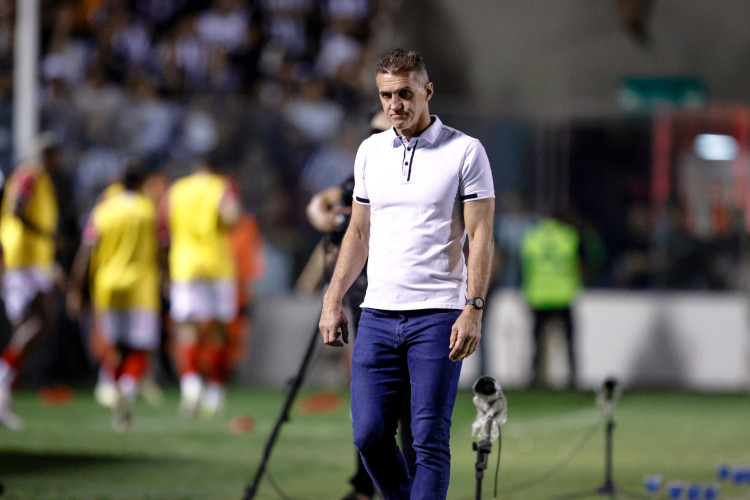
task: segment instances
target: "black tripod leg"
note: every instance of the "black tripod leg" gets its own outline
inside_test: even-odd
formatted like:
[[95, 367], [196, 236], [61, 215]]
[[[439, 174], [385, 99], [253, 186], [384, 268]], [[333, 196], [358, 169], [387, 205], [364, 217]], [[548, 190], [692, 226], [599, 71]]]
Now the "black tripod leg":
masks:
[[263, 456], [257, 470], [252, 484], [246, 488], [243, 500], [251, 500], [255, 497], [261, 479], [265, 471], [270, 455], [283, 423], [289, 420], [289, 412], [298, 391], [301, 386], [313, 354], [319, 342], [318, 338], [319, 332], [317, 325], [316, 325], [307, 348], [304, 358], [296, 376], [291, 383], [288, 391], [286, 400], [280, 414], [266, 443]]

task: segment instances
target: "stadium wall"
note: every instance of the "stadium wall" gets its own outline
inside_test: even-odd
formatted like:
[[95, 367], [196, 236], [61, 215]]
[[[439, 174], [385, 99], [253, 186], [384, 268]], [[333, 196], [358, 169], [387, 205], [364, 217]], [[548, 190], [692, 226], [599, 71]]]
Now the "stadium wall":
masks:
[[[596, 388], [606, 377], [613, 376], [626, 386], [641, 386], [709, 391], [742, 391], [750, 389], [750, 314], [747, 297], [737, 293], [678, 293], [606, 291], [590, 290], [581, 295], [576, 305], [578, 378], [580, 388]], [[252, 326], [252, 351], [237, 373], [238, 380], [250, 384], [283, 386], [296, 375], [312, 336], [316, 335], [316, 346], [305, 385], [334, 388], [347, 386], [348, 367], [344, 350], [324, 347], [317, 331], [320, 299], [298, 299], [292, 296], [260, 295], [254, 304]], [[530, 377], [531, 317], [518, 290], [502, 288], [494, 296], [486, 318], [484, 335], [487, 363], [485, 373], [497, 377], [505, 388], [524, 388]], [[566, 371], [563, 340], [552, 330], [548, 338], [546, 362], [550, 383], [554, 386], [565, 380]], [[480, 374], [479, 356], [474, 355], [465, 362], [461, 378], [461, 387], [469, 387]]]
[[[431, 77], [436, 83], [436, 100], [442, 99], [445, 93], [476, 96], [479, 101], [500, 109], [517, 106], [528, 106], [548, 113], [561, 108], [570, 111], [593, 102], [598, 106], [615, 105], [617, 81], [625, 75], [671, 76], [686, 75], [698, 77], [706, 83], [712, 102], [750, 101], [750, 71], [737, 61], [747, 60], [748, 53], [746, 20], [750, 14], [750, 3], [743, 0], [661, 0], [652, 2], [644, 22], [645, 36], [640, 39], [626, 29], [616, 0], [515, 0], [511, 1], [481, 0], [467, 4], [450, 0], [416, 0], [404, 3], [398, 22], [406, 44], [419, 47], [426, 57]], [[424, 17], [429, 11], [429, 22], [413, 22]]]

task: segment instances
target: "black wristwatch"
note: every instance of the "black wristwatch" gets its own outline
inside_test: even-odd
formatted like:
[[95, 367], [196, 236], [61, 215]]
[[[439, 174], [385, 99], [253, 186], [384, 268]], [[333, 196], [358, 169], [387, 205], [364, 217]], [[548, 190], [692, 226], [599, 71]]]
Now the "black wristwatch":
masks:
[[475, 309], [480, 310], [484, 310], [485, 302], [483, 298], [481, 297], [474, 297], [472, 298], [467, 298], [465, 302], [465, 305], [470, 305]]

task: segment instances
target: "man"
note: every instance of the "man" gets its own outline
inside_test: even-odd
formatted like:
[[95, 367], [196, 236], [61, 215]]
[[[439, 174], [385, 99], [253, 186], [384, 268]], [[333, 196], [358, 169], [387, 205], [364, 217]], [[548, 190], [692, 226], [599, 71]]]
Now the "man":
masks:
[[[450, 472], [449, 429], [462, 360], [474, 352], [481, 337], [483, 298], [487, 291], [493, 247], [492, 238], [494, 191], [489, 162], [480, 142], [442, 124], [438, 117], [429, 114], [429, 103], [434, 91], [421, 56], [417, 52], [396, 49], [382, 56], [375, 69], [380, 101], [394, 128], [364, 140], [355, 159], [355, 187], [351, 219], [324, 302], [319, 326], [325, 343], [336, 347], [348, 342], [348, 323], [341, 304], [345, 293], [368, 261], [368, 284], [352, 360], [351, 386], [354, 441], [368, 470], [385, 499], [438, 499], [446, 497]], [[416, 469], [412, 479], [395, 441], [396, 423], [402, 402], [411, 388], [412, 440], [416, 455]], [[464, 260], [463, 247], [468, 234], [469, 247], [468, 260]]]
[[[4, 269], [2, 287], [2, 293], [7, 315], [12, 325], [12, 333], [10, 341], [0, 356], [0, 424], [14, 430], [20, 430], [25, 424], [12, 410], [12, 390], [17, 376], [28, 358], [38, 347], [44, 337], [54, 326], [55, 307], [52, 295], [55, 249], [55, 238], [58, 222], [58, 207], [56, 193], [50, 176], [43, 163], [32, 161], [20, 164], [8, 180], [0, 212], [0, 240], [2, 244]], [[41, 148], [43, 153], [51, 144], [43, 144]]]
[[113, 190], [96, 205], [84, 230], [83, 241], [75, 260], [68, 295], [68, 307], [72, 317], [79, 316], [81, 309], [81, 293], [88, 274], [90, 278], [96, 325], [101, 333], [101, 366], [97, 392], [98, 399], [113, 410], [113, 427], [120, 432], [129, 430], [131, 423], [131, 411], [153, 352], [159, 346], [160, 316], [158, 253], [159, 249], [156, 227], [156, 211], [154, 202], [139, 192], [146, 175], [136, 163], [130, 163], [124, 174], [120, 193]]
[[549, 325], [556, 319], [561, 322], [567, 346], [568, 366], [568, 388], [574, 388], [576, 381], [576, 367], [574, 347], [574, 328], [571, 307], [581, 288], [581, 273], [579, 257], [580, 246], [578, 233], [575, 228], [562, 222], [561, 218], [547, 217], [535, 226], [527, 230], [523, 236], [521, 250], [522, 264], [523, 294], [533, 314], [532, 387], [537, 387], [543, 382], [541, 353], [546, 331]]
[[235, 266], [229, 233], [238, 220], [241, 212], [238, 193], [226, 177], [218, 174], [215, 160], [207, 158], [197, 163], [192, 173], [176, 181], [165, 196], [170, 246], [169, 252], [170, 292], [170, 314], [175, 324], [177, 369], [180, 377], [181, 398], [180, 411], [187, 420], [195, 418], [199, 409], [211, 417], [222, 409], [225, 396], [225, 385], [229, 373], [229, 343], [228, 324], [237, 316], [237, 296]]

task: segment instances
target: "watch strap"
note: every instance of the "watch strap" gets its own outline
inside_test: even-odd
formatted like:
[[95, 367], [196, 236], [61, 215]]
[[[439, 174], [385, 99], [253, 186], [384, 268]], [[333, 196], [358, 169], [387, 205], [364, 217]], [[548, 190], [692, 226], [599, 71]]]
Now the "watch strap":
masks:
[[465, 305], [470, 305], [475, 309], [480, 310], [484, 310], [485, 304], [485, 300], [481, 297], [473, 297], [471, 298], [467, 298], [465, 302]]

